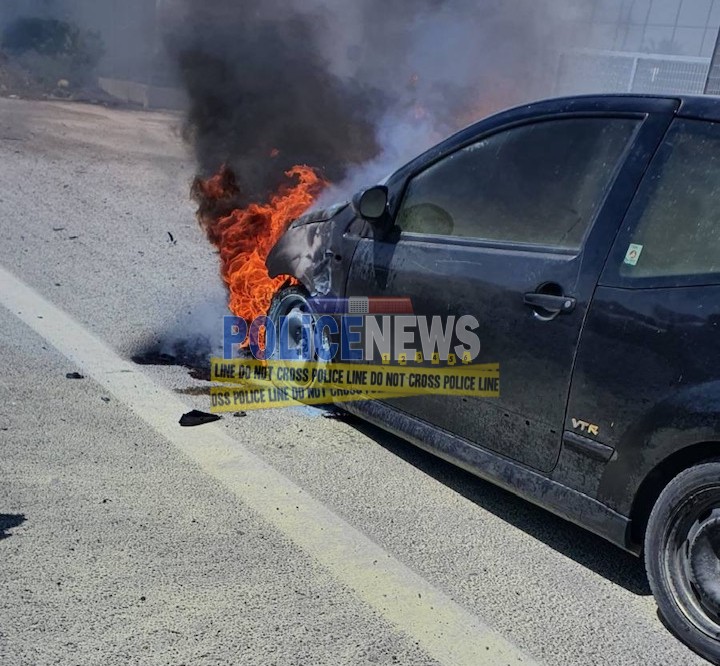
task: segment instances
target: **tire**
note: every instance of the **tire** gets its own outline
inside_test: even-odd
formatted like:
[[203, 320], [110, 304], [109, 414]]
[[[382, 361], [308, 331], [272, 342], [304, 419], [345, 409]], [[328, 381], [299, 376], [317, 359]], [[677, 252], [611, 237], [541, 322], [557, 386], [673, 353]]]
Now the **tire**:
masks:
[[[268, 311], [268, 317], [274, 324], [277, 332], [276, 351], [279, 351], [281, 324], [282, 318], [292, 318], [289, 327], [290, 346], [291, 351], [293, 338], [297, 345], [298, 355], [302, 352], [309, 353], [310, 359], [303, 363], [291, 362], [286, 365], [295, 367], [299, 365], [310, 372], [325, 362], [320, 361], [314, 349], [309, 350], [306, 344], [307, 340], [302, 340], [299, 321], [293, 326], [292, 317], [306, 315], [317, 317], [311, 305], [309, 293], [302, 287], [294, 286], [281, 289], [274, 297]], [[287, 381], [275, 382], [277, 386], [284, 388], [290, 387], [311, 388], [314, 382], [309, 379], [305, 381], [300, 378], [289, 383]], [[326, 344], [332, 344], [329, 339]], [[276, 360], [280, 357], [276, 355]]]
[[650, 585], [663, 619], [669, 628], [686, 644], [714, 664], [720, 664], [720, 460], [695, 466], [683, 472], [670, 482], [659, 497], [650, 517], [645, 539], [645, 562]]
[[297, 286], [282, 288], [273, 298], [267, 316], [274, 324], [276, 331], [276, 349], [279, 348], [280, 323], [283, 317], [288, 317], [295, 313], [301, 315], [312, 314], [309, 295], [304, 288]]

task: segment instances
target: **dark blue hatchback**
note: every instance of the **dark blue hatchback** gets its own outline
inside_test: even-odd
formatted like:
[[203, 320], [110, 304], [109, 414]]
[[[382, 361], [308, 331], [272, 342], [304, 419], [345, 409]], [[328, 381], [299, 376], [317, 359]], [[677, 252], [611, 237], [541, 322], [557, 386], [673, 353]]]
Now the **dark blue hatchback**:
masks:
[[720, 664], [720, 98], [601, 96], [546, 101], [505, 112], [467, 128], [402, 168], [385, 183], [359, 194], [354, 203], [292, 226], [267, 259], [271, 275], [291, 275], [303, 285], [279, 292], [272, 316], [284, 316], [280, 304], [317, 295], [336, 297], [410, 297], [419, 315], [474, 315], [481, 323], [482, 361], [502, 364], [502, 393], [498, 401], [431, 395], [344, 405], [349, 410], [638, 554], [644, 553], [650, 583], [666, 623], [698, 652]]

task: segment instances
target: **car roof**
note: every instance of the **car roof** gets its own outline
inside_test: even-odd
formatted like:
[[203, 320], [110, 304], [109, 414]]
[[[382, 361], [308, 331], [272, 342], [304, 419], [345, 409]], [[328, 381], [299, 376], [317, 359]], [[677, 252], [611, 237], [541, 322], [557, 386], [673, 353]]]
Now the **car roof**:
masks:
[[715, 122], [720, 122], [720, 96], [713, 96], [707, 95], [705, 96], [688, 96], [680, 98], [681, 104], [678, 115], [684, 117], [693, 117]]
[[720, 122], [720, 96], [711, 95], [659, 94], [612, 93], [607, 94], [571, 96], [543, 100], [509, 110], [510, 112], [522, 109], [538, 111], [546, 109], [556, 111], [575, 108], [581, 106], [598, 110], [608, 109], [627, 104], [638, 110], [646, 105], [649, 112], [660, 102], [673, 102], [678, 105], [676, 114], [681, 117], [696, 118], [709, 121]]

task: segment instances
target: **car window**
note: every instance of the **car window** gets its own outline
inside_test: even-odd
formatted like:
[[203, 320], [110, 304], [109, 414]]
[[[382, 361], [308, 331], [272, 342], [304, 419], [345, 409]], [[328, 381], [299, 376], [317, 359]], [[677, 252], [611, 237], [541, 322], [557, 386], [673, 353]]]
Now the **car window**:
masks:
[[552, 246], [565, 249], [579, 249], [587, 231], [600, 206], [622, 156], [640, 122], [632, 119], [610, 118], [570, 118], [540, 122], [500, 132], [455, 153], [427, 169], [410, 181], [396, 220], [397, 226], [405, 233], [433, 234]]
[[720, 126], [699, 121], [679, 120], [672, 127], [664, 144], [646, 176], [630, 213], [630, 219], [636, 222], [633, 233], [624, 242], [620, 273], [624, 278], [645, 278], [720, 274]]

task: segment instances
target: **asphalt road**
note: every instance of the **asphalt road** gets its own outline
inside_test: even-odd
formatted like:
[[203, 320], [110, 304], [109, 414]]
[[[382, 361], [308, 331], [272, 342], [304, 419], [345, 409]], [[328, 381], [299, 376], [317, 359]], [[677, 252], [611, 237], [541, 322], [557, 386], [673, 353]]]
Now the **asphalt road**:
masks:
[[[705, 664], [667, 632], [659, 620], [640, 562], [594, 536], [360, 422], [326, 418], [322, 411], [306, 408], [254, 413], [189, 431], [176, 424], [184, 410], [210, 408], [204, 384], [179, 367], [135, 366], [131, 357], [208, 334], [220, 339], [224, 299], [215, 255], [197, 227], [188, 193], [194, 163], [180, 137], [180, 119], [170, 115], [1, 99], [0, 114], [0, 664], [411, 664]], [[65, 379], [73, 371], [85, 379]]]

